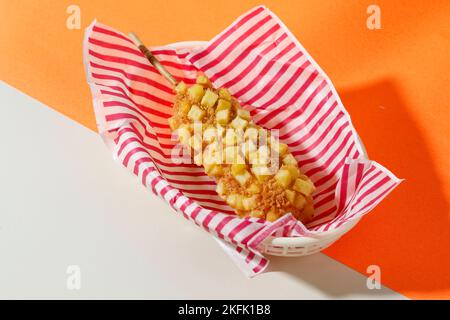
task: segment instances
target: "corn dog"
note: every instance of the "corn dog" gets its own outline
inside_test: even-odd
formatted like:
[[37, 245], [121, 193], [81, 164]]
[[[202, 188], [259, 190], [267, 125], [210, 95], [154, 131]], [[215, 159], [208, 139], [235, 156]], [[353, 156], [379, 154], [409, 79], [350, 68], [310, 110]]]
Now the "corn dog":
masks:
[[175, 86], [176, 98], [174, 104], [174, 114], [169, 120], [170, 128], [177, 133], [179, 141], [190, 151], [195, 164], [204, 167], [206, 174], [214, 178], [217, 184], [216, 191], [236, 212], [241, 217], [249, 216], [274, 221], [287, 213], [292, 213], [295, 218], [303, 222], [310, 220], [314, 212], [312, 197], [315, 187], [311, 180], [301, 172], [294, 156], [290, 153], [286, 144], [279, 142], [271, 132], [255, 124], [248, 111], [241, 107], [237, 99], [232, 96], [226, 88], [215, 89], [205, 75], [199, 75], [195, 84], [189, 87], [182, 81]]

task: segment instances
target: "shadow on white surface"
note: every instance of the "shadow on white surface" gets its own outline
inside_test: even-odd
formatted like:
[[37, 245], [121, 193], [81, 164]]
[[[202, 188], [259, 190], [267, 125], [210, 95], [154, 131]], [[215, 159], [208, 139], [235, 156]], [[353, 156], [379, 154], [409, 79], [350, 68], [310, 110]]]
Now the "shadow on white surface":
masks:
[[[309, 256], [293, 258], [279, 257], [272, 258], [271, 263], [268, 269], [268, 272], [280, 273], [286, 275], [291, 281], [301, 283], [306, 286], [314, 287], [315, 288], [330, 298], [337, 299], [353, 298], [359, 295], [364, 298], [377, 299], [389, 299], [393, 298], [393, 291], [383, 286], [379, 289], [368, 289], [367, 284], [367, 278], [337, 261], [332, 259], [322, 253]], [[346, 270], [345, 275], [342, 270]]]

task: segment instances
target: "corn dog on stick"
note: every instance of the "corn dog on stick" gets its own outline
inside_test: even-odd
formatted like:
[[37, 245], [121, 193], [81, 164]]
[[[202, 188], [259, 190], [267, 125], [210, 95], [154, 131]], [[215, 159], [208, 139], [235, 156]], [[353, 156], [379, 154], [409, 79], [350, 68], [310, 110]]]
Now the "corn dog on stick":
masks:
[[273, 221], [287, 213], [291, 213], [304, 223], [312, 217], [313, 209], [312, 194], [315, 188], [311, 180], [300, 172], [297, 162], [289, 151], [287, 145], [279, 142], [269, 131], [255, 124], [252, 120], [249, 112], [241, 107], [239, 103], [225, 88], [215, 89], [206, 76], [200, 75], [193, 86], [189, 87], [181, 81], [176, 87], [176, 99], [174, 105], [174, 115], [169, 120], [171, 129], [177, 132], [180, 142], [190, 148], [195, 163], [204, 167], [207, 174], [217, 181], [217, 193], [233, 208], [240, 217], [250, 216]]
[[193, 86], [189, 87], [183, 82], [178, 83], [150, 52], [133, 32], [128, 35], [158, 71], [175, 87], [176, 97], [174, 104], [174, 114], [169, 120], [170, 128], [177, 133], [180, 142], [189, 148], [196, 164], [203, 167], [208, 175], [215, 178], [217, 185], [216, 191], [236, 212], [241, 217], [249, 216], [274, 221], [288, 212], [301, 221], [306, 223], [313, 215], [313, 207], [312, 194], [315, 188], [311, 180], [299, 171], [297, 162], [289, 151], [287, 145], [279, 142], [269, 131], [255, 124], [252, 120], [249, 112], [242, 108], [239, 103], [226, 88], [215, 89], [207, 77], [201, 74]]

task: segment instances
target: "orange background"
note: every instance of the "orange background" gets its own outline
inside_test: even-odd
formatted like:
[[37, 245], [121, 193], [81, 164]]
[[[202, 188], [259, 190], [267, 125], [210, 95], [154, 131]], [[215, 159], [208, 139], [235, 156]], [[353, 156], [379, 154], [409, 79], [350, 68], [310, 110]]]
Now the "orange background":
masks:
[[[372, 159], [380, 162], [406, 181], [385, 200], [351, 232], [325, 252], [332, 257], [364, 274], [368, 266], [374, 264], [381, 267], [383, 284], [411, 298], [450, 298], [450, 251], [449, 204], [450, 196], [449, 117], [450, 25], [449, 21], [450, 2], [445, 0], [387, 1], [376, 0], [364, 1], [335, 0], [271, 1], [267, 0], [263, 3], [280, 17], [332, 79]], [[0, 79], [28, 94], [91, 129], [96, 130], [90, 92], [86, 83], [82, 61], [82, 47], [83, 31], [95, 18], [122, 31], [136, 31], [148, 45], [158, 45], [187, 40], [208, 40], [226, 27], [237, 17], [262, 2], [241, 0], [213, 1], [145, 0], [139, 1], [85, 0], [81, 1], [43, 0], [0, 0]], [[371, 3], [381, 7], [382, 30], [370, 30], [366, 28], [366, 9]], [[82, 30], [66, 29], [67, 8], [71, 3], [81, 7]]]

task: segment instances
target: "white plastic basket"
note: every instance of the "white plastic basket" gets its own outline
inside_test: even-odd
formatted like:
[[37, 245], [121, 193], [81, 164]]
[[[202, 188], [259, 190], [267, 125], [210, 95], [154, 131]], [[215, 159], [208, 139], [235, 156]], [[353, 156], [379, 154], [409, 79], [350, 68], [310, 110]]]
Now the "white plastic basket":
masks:
[[[336, 241], [358, 223], [360, 219], [354, 219], [354, 220], [346, 223], [337, 229], [332, 231], [323, 233], [320, 237], [315, 238], [305, 237], [270, 237], [263, 242], [263, 253], [278, 256], [295, 257], [313, 254], [321, 251], [328, 247]], [[207, 41], [186, 41], [184, 42], [179, 42], [171, 44], [168, 46], [178, 49], [186, 48], [189, 49], [204, 45]], [[367, 153], [361, 141], [360, 141], [365, 155], [367, 158]]]

